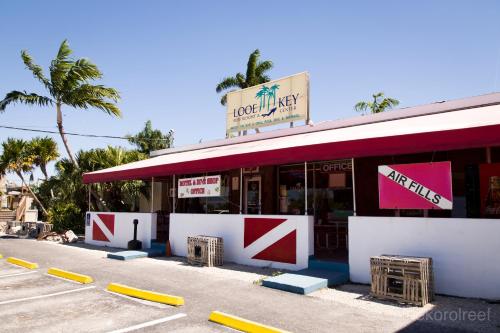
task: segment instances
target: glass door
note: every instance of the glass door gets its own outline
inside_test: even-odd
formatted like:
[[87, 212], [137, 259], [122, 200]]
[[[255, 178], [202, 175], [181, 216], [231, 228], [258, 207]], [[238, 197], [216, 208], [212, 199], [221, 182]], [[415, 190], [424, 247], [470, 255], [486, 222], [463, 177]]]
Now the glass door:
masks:
[[253, 176], [251, 177], [245, 178], [244, 191], [245, 195], [244, 208], [244, 214], [261, 214], [261, 176]]

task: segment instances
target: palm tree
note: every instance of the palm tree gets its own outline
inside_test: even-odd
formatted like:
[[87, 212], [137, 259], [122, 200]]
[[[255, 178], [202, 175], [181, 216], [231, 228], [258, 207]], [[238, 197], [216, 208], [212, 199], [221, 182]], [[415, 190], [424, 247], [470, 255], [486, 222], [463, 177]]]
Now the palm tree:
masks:
[[265, 107], [266, 96], [268, 95], [269, 89], [268, 87], [264, 86], [256, 93], [256, 98], [259, 98], [260, 102], [259, 109], [260, 110]]
[[[239, 88], [243, 89], [271, 81], [270, 78], [266, 73], [273, 68], [273, 62], [268, 60], [264, 61], [259, 61], [260, 55], [260, 51], [257, 49], [250, 54], [247, 65], [246, 76], [239, 72], [233, 77], [225, 77], [216, 87], [216, 92], [219, 93], [229, 90], [229, 92], [236, 90], [230, 88]], [[222, 97], [220, 101], [222, 105], [226, 105], [227, 99], [227, 92]], [[255, 128], [256, 133], [260, 131]]]
[[364, 112], [369, 109], [372, 114], [379, 113], [389, 110], [399, 105], [399, 101], [393, 98], [385, 97], [383, 92], [379, 92], [372, 95], [374, 101], [370, 102], [360, 101], [353, 108], [357, 111]]
[[0, 174], [13, 173], [17, 175], [21, 179], [22, 183], [28, 190], [41, 209], [44, 215], [46, 216], [47, 212], [40, 201], [24, 178], [24, 174], [27, 173], [32, 172], [35, 158], [32, 153], [27, 141], [20, 139], [7, 138], [9, 139], [1, 144], [3, 149], [2, 155], [0, 155]]
[[167, 134], [162, 133], [161, 130], [155, 129], [152, 128], [152, 124], [149, 119], [145, 124], [144, 129], [135, 135], [127, 135], [129, 143], [135, 145], [138, 150], [143, 153], [149, 155], [151, 151], [169, 148], [173, 145], [174, 136], [174, 131], [170, 130]]
[[34, 157], [34, 164], [39, 167], [44, 175], [46, 181], [48, 180], [47, 165], [50, 161], [55, 161], [59, 156], [57, 144], [52, 138], [48, 137], [36, 137], [29, 142], [30, 148]]
[[273, 84], [269, 89], [269, 94], [268, 92], [269, 98], [268, 103], [268, 107], [269, 109], [269, 104], [271, 96], [273, 99], [273, 105], [275, 105], [276, 101], [276, 91], [279, 87], [279, 85], [277, 84]]
[[42, 106], [55, 105], [58, 129], [69, 158], [74, 165], [78, 166], [77, 162], [71, 152], [63, 127], [62, 105], [83, 109], [96, 108], [110, 115], [121, 116], [120, 110], [116, 104], [120, 98], [118, 90], [100, 85], [94, 85], [89, 82], [102, 78], [102, 74], [96, 65], [89, 60], [84, 58], [75, 60], [69, 57], [72, 52], [66, 39], [61, 44], [55, 59], [53, 59], [49, 68], [50, 79], [45, 77], [42, 68], [34, 63], [32, 58], [25, 49], [21, 53], [22, 59], [27, 68], [31, 71], [36, 79], [41, 82], [48, 92], [49, 96], [44, 96], [24, 91], [10, 91], [0, 103], [0, 112], [4, 111], [7, 105], [11, 103], [18, 103]]

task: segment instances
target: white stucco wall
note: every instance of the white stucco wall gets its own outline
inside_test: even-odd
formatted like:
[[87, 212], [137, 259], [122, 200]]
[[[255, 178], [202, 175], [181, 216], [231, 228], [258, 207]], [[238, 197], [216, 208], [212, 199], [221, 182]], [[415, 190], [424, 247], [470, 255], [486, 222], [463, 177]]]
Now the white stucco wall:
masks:
[[383, 254], [392, 254], [433, 257], [433, 263], [436, 293], [466, 297], [473, 297], [489, 299], [500, 299], [500, 220], [487, 219], [429, 218], [367, 217], [349, 217], [349, 255], [350, 277], [351, 281], [361, 283], [370, 283], [370, 257]]
[[[170, 214], [170, 239], [173, 255], [187, 256], [187, 237], [201, 235], [222, 237], [224, 242], [224, 260], [246, 265], [296, 270], [307, 268], [308, 264], [308, 258], [314, 251], [312, 234], [313, 230], [313, 216], [283, 215], [243, 215], [221, 214]], [[296, 230], [296, 264], [256, 259], [252, 259], [252, 257], [294, 230]], [[244, 221], [245, 217], [254, 218], [262, 218], [285, 219], [287, 221], [266, 233], [256, 241], [245, 248], [244, 243]]]
[[[87, 212], [86, 216], [85, 237], [85, 243], [101, 246], [115, 247], [126, 249], [129, 241], [133, 239], [133, 220], [138, 219], [139, 221], [137, 229], [137, 239], [142, 242], [143, 249], [151, 248], [151, 240], [156, 238], [156, 213], [128, 213], [106, 212]], [[114, 215], [114, 232], [112, 233], [104, 227], [99, 218], [98, 214]], [[98, 224], [109, 240], [109, 242], [107, 241], [95, 240], [93, 233], [93, 223], [98, 223]]]

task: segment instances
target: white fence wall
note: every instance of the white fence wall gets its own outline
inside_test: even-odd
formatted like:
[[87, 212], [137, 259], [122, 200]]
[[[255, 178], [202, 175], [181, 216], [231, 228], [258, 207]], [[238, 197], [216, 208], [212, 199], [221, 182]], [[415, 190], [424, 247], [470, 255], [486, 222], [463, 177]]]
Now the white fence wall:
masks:
[[[224, 242], [224, 257], [226, 261], [253, 266], [281, 268], [285, 269], [296, 270], [307, 268], [309, 255], [313, 254], [314, 249], [313, 238], [313, 216], [283, 215], [263, 215], [201, 214], [170, 214], [170, 232], [169, 237], [173, 254], [179, 256], [187, 256], [187, 237], [201, 235], [222, 237]], [[295, 229], [296, 231], [296, 264], [268, 260], [252, 259], [253, 256], [277, 242]], [[245, 218], [281, 219], [287, 220], [263, 235], [248, 246], [244, 247], [245, 230], [244, 225]], [[283, 248], [284, 251], [291, 251], [291, 248]]]
[[[138, 218], [137, 236], [137, 240], [141, 241], [143, 249], [151, 248], [151, 240], [156, 238], [156, 213], [129, 213], [107, 212], [86, 212], [85, 243], [96, 245], [122, 248], [126, 249], [129, 241], [133, 239], [133, 220]], [[103, 232], [109, 241], [97, 240], [94, 231], [96, 222], [98, 228]], [[113, 216], [108, 219], [113, 220], [113, 231], [105, 225], [99, 215]]]
[[369, 260], [371, 256], [385, 254], [394, 254], [433, 257], [435, 288], [437, 293], [466, 297], [473, 297], [489, 299], [500, 299], [500, 220], [487, 219], [427, 218], [368, 217], [349, 217], [349, 254], [350, 276], [351, 282], [370, 283], [370, 267]]

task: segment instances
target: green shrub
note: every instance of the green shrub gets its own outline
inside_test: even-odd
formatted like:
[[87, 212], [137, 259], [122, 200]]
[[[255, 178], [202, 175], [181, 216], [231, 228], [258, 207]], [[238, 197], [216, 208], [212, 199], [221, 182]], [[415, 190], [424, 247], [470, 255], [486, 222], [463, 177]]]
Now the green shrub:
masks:
[[53, 230], [59, 232], [68, 230], [72, 230], [76, 234], [84, 234], [84, 214], [78, 206], [72, 203], [57, 203], [49, 209], [48, 216], [49, 221], [53, 224]]

